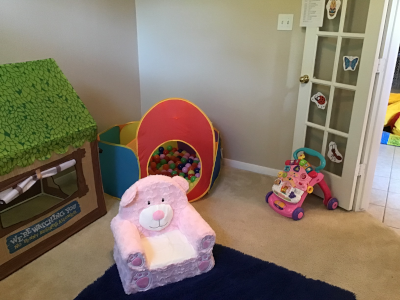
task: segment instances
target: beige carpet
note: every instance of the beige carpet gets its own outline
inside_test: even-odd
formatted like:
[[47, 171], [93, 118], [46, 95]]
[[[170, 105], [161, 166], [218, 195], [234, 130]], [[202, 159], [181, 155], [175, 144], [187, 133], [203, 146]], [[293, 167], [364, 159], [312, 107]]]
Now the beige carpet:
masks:
[[[217, 242], [254, 256], [277, 264], [305, 275], [310, 278], [318, 279], [354, 292], [358, 299], [400, 299], [400, 236], [376, 220], [366, 212], [355, 213], [342, 210], [327, 211], [318, 197], [309, 196], [304, 203], [305, 215], [303, 220], [296, 222], [283, 217], [276, 213], [266, 204], [264, 199], [272, 184], [273, 178], [257, 174], [225, 167], [210, 195], [192, 204], [217, 232]], [[102, 274], [113, 263], [112, 254], [113, 239], [109, 227], [109, 223], [118, 210], [118, 201], [107, 196], [108, 214], [44, 255], [4, 280], [0, 282], [0, 299], [39, 299], [72, 299], [84, 288]]]

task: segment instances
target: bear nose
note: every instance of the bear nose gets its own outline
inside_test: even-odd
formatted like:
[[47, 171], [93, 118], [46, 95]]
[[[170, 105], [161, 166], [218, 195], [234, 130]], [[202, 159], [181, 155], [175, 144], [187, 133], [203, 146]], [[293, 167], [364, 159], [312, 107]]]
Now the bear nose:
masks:
[[155, 220], [159, 220], [163, 219], [165, 215], [163, 211], [159, 210], [158, 210], [154, 212], [153, 215], [153, 219]]

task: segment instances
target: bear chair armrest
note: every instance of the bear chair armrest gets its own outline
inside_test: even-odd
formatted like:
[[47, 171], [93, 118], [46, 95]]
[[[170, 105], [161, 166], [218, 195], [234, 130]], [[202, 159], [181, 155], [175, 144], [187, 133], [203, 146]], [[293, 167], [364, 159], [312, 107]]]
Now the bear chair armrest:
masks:
[[124, 261], [128, 264], [130, 268], [138, 270], [146, 269], [146, 263], [145, 261], [143, 247], [142, 248], [139, 232], [135, 225], [130, 222], [131, 221], [121, 219], [118, 215], [111, 221], [111, 228], [114, 236], [115, 244], [119, 251], [122, 259]]
[[209, 225], [200, 215], [193, 207], [192, 205], [188, 205], [181, 213], [179, 223], [179, 229], [183, 235], [185, 235], [194, 248], [199, 252], [207, 251], [213, 248], [215, 241], [215, 233]]

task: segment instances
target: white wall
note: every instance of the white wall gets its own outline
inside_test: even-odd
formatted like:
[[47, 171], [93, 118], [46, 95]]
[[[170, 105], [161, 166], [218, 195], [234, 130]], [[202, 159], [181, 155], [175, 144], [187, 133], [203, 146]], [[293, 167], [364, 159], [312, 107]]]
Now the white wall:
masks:
[[97, 122], [100, 130], [116, 124], [140, 119], [140, 101], [135, 9], [135, 0], [66, 0], [62, 1], [44, 0], [2, 0], [0, 8], [0, 64], [41, 59], [50, 57], [54, 58], [81, 98]]
[[[276, 1], [252, 0], [136, 0], [142, 114], [158, 101], [171, 97], [185, 98], [195, 103], [205, 112], [220, 131], [223, 139], [224, 157], [231, 159], [273, 168], [280, 168], [286, 159], [291, 158], [291, 152], [301, 64], [305, 31], [299, 27], [301, 0], [284, 0]], [[277, 31], [278, 13], [291, 13], [295, 15], [293, 31]]]

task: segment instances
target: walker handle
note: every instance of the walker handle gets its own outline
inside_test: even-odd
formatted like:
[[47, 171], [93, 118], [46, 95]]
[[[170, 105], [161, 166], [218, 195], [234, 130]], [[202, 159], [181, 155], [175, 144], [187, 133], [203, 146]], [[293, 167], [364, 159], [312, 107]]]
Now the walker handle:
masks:
[[297, 154], [302, 151], [307, 154], [318, 157], [320, 160], [320, 166], [316, 167], [315, 171], [319, 173], [326, 165], [326, 161], [324, 157], [318, 152], [312, 149], [308, 148], [300, 148], [296, 150], [295, 151], [293, 154], [294, 159], [298, 159]]

